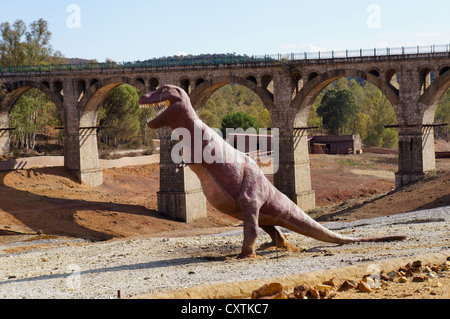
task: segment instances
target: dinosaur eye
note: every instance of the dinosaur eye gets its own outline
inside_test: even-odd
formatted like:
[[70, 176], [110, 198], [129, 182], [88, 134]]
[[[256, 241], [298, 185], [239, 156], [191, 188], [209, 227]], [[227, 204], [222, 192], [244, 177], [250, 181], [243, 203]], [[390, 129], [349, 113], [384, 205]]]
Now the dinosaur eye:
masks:
[[162, 91], [162, 93], [165, 93], [170, 90], [168, 88], [164, 88]]

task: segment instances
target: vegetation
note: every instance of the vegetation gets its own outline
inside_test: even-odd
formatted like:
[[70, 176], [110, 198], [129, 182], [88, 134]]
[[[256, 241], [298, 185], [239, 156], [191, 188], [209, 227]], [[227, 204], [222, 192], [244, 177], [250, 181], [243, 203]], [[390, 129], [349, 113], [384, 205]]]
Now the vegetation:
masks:
[[117, 147], [119, 143], [125, 142], [136, 135], [140, 128], [140, 123], [139, 119], [140, 113], [139, 102], [138, 104], [139, 97], [136, 89], [129, 85], [121, 85], [110, 93], [106, 98], [100, 108], [98, 116], [100, 126], [106, 127], [100, 133], [101, 141], [109, 145]]
[[244, 130], [248, 130], [249, 128], [253, 128], [256, 130], [260, 129], [259, 128], [256, 123], [256, 120], [251, 116], [241, 111], [234, 113], [230, 113], [223, 118], [221, 128], [222, 136], [226, 138], [226, 130], [231, 128], [236, 129], [240, 128]]
[[[396, 119], [394, 111], [389, 101], [382, 93], [379, 89], [369, 82], [354, 78], [341, 78], [330, 85], [319, 95], [312, 107], [308, 123], [312, 126], [320, 126], [319, 131], [326, 132], [330, 134], [358, 134], [362, 137], [363, 142], [366, 147], [376, 147], [395, 148], [398, 144], [398, 134], [395, 130], [389, 129], [385, 129], [385, 125], [391, 125], [396, 123]], [[348, 105], [343, 109], [350, 109], [347, 113], [347, 118], [343, 120], [338, 129], [334, 127], [331, 128], [327, 125], [330, 115], [323, 119], [321, 111], [325, 106], [331, 103], [324, 97], [327, 95], [335, 96], [332, 101], [336, 102], [336, 99], [340, 99], [339, 103], [344, 103], [341, 105]], [[336, 117], [342, 118], [341, 114], [339, 109], [335, 114]], [[340, 94], [336, 92], [350, 91], [352, 93]]]
[[[444, 95], [436, 111], [435, 118], [435, 122], [438, 123], [448, 123], [450, 126], [450, 90], [447, 90], [447, 91]], [[435, 137], [438, 138], [445, 139], [449, 139], [448, 132], [448, 127], [439, 127], [435, 129]]]
[[[28, 28], [22, 20], [17, 20], [12, 26], [7, 22], [0, 24], [0, 66], [39, 65], [44, 65], [58, 63], [63, 63], [65, 60], [60, 52], [54, 52], [50, 44], [51, 37], [52, 35], [48, 28], [48, 22], [43, 19], [32, 22]], [[30, 89], [19, 98], [10, 114], [10, 127], [15, 128], [11, 133], [11, 145], [17, 150], [33, 150], [36, 146], [36, 134], [41, 132], [44, 136], [49, 133], [50, 127], [61, 126], [60, 116], [56, 107], [44, 93], [36, 89]]]
[[12, 25], [8, 22], [0, 24], [0, 66], [15, 66], [30, 65], [32, 66], [64, 63], [65, 59], [59, 51], [54, 52], [50, 44], [52, 34], [48, 28], [48, 22], [42, 18], [31, 23], [28, 29], [23, 20], [18, 20]]
[[357, 104], [356, 99], [353, 93], [347, 89], [338, 91], [333, 89], [327, 92], [324, 96], [319, 107], [317, 109], [317, 113], [322, 119], [322, 123], [330, 135], [341, 135], [347, 132], [356, 133], [356, 126], [358, 118], [357, 117], [361, 109], [359, 105]]
[[12, 133], [11, 140], [13, 148], [18, 149], [31, 150], [36, 147], [36, 136], [38, 132], [42, 133], [45, 136], [56, 127], [61, 125], [59, 113], [54, 105], [47, 96], [37, 89], [32, 89], [22, 95], [16, 103], [10, 115], [10, 127], [16, 128]]
[[[272, 124], [269, 112], [264, 106], [260, 98], [250, 90], [240, 85], [231, 85], [227, 85], [216, 91], [207, 102], [204, 108], [200, 112], [199, 116], [208, 126], [221, 129], [223, 125], [223, 121], [226, 116], [231, 113], [237, 113], [242, 112], [250, 116], [256, 123], [250, 127], [265, 128], [271, 128]], [[243, 116], [241, 115], [241, 120], [243, 120]], [[235, 126], [229, 126], [230, 128]], [[243, 128], [243, 126], [238, 126]]]

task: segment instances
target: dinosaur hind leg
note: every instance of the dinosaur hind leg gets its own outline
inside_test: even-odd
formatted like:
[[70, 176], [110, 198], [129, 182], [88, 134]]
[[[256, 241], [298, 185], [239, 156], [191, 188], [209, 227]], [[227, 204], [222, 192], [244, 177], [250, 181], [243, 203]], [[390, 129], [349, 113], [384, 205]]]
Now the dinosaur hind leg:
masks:
[[272, 241], [271, 243], [264, 244], [262, 247], [268, 250], [272, 250], [276, 248], [280, 249], [284, 251], [293, 252], [297, 252], [302, 251], [302, 249], [294, 246], [286, 240], [286, 237], [279, 227], [275, 226], [263, 225], [259, 226], [271, 237]]

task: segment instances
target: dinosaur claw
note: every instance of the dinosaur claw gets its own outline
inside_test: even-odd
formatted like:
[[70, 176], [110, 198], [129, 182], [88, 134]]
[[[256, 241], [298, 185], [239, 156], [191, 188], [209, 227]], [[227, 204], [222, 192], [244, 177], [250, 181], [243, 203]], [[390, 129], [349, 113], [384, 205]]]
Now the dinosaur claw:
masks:
[[274, 243], [269, 243], [263, 244], [260, 248], [265, 250], [268, 251], [272, 251], [277, 250], [287, 252], [293, 253], [291, 252], [304, 252], [305, 250], [306, 249], [297, 247], [286, 241], [286, 242], [283, 243], [279, 243], [278, 246]]
[[236, 258], [237, 259], [253, 259], [262, 258], [262, 257], [256, 254], [244, 254], [243, 253], [239, 254]]

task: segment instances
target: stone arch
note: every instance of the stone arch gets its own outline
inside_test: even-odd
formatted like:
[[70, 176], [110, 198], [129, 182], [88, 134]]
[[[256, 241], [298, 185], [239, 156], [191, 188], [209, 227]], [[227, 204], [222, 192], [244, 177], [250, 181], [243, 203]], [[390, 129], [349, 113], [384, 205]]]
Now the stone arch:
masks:
[[445, 73], [450, 70], [450, 66], [444, 66], [446, 67], [442, 67], [439, 71], [439, 76], [441, 76]]
[[87, 84], [85, 80], [83, 79], [78, 79], [76, 85], [76, 92], [78, 96], [78, 102], [81, 100], [86, 93], [87, 88]]
[[399, 70], [395, 69], [396, 68], [391, 68], [384, 72], [385, 77], [385, 81], [393, 88], [398, 91], [400, 89], [397, 77]]
[[184, 77], [179, 80], [180, 86], [188, 95], [191, 93], [191, 82], [189, 78], [185, 77]]
[[[63, 115], [63, 94], [56, 94], [56, 92], [59, 88], [56, 88], [47, 81], [38, 82], [30, 81], [16, 81], [18, 82], [7, 83], [6, 87], [7, 91], [6, 95], [4, 97], [0, 102], [0, 111], [1, 113], [5, 112], [9, 113], [15, 104], [22, 94], [33, 88], [37, 89], [41, 91], [49, 97], [51, 101], [55, 104], [59, 112]], [[62, 91], [62, 85], [60, 88]]]
[[200, 77], [196, 79], [195, 82], [195, 88], [196, 88], [206, 81], [203, 77]]
[[307, 77], [307, 81], [311, 81], [320, 75], [319, 74], [318, 72], [311, 72]]
[[292, 82], [293, 90], [292, 99], [294, 99], [296, 95], [300, 92], [304, 85], [304, 79], [301, 73], [296, 72], [296, 73], [293, 74], [291, 80], [292, 78]]
[[421, 117], [424, 124], [430, 124], [434, 122], [435, 113], [440, 101], [448, 89], [450, 89], [450, 72], [445, 72], [435, 81], [430, 85], [422, 95], [419, 100], [419, 104], [422, 108], [422, 112]]
[[148, 93], [149, 89], [145, 86], [145, 82], [139, 81], [139, 78], [122, 77], [118, 76], [105, 79], [100, 82], [97, 82], [87, 89], [86, 93], [79, 102], [80, 102], [80, 126], [94, 126], [96, 125], [98, 109], [110, 92], [116, 88], [123, 84], [128, 84], [145, 93]]
[[[11, 82], [6, 84], [6, 93], [0, 101], [0, 129], [8, 129], [10, 125], [10, 113], [18, 99], [25, 93], [31, 89], [37, 89], [47, 95], [57, 108], [62, 118], [64, 114], [63, 103], [63, 98], [62, 94], [55, 94], [55, 88], [46, 80], [40, 82], [28, 81], [21, 81]], [[10, 134], [8, 130], [0, 131], [0, 155], [9, 154], [10, 150]]]
[[274, 107], [273, 97], [271, 95], [268, 91], [258, 86], [254, 83], [244, 78], [235, 76], [225, 76], [221, 77], [213, 78], [211, 80], [203, 82], [194, 89], [191, 93], [191, 101], [192, 105], [196, 111], [201, 109], [206, 103], [213, 93], [222, 87], [229, 84], [235, 83], [246, 87], [254, 92], [262, 101], [265, 106], [270, 112]]
[[435, 75], [433, 69], [429, 66], [424, 66], [426, 67], [422, 67], [417, 71], [419, 72], [420, 86], [420, 94], [422, 95], [428, 88], [432, 83]]
[[373, 67], [371, 68], [366, 72], [373, 75], [378, 78], [381, 78], [381, 73], [379, 69], [375, 67]]
[[257, 84], [257, 79], [255, 75], [251, 74], [249, 74], [245, 77], [246, 79], [247, 80], [257, 85], [258, 83]]
[[152, 77], [149, 81], [149, 86], [148, 86], [150, 91], [154, 91], [158, 88], [160, 84], [160, 80], [158, 78], [154, 77]]
[[135, 79], [135, 83], [139, 83], [141, 85], [145, 86], [145, 81], [142, 77], [138, 77]]
[[261, 78], [261, 87], [271, 94], [273, 99], [273, 78], [272, 74], [264, 74]]
[[293, 124], [297, 127], [303, 127], [307, 126], [307, 121], [310, 109], [316, 98], [325, 87], [337, 80], [344, 77], [357, 77], [370, 82], [382, 91], [382, 92], [388, 99], [393, 107], [397, 117], [398, 118], [400, 104], [401, 104], [398, 94], [394, 91], [392, 87], [374, 75], [361, 70], [347, 69], [337, 69], [319, 75], [307, 82], [291, 103], [291, 107], [298, 111]]

